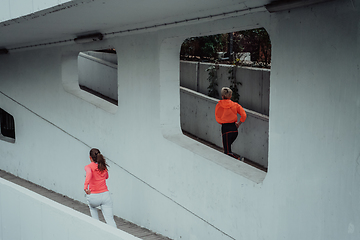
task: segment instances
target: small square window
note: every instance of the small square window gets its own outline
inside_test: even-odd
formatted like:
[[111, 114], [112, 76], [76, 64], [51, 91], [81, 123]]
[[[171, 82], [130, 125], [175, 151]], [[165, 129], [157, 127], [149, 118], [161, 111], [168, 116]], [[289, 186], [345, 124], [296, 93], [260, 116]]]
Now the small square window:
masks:
[[113, 104], [118, 105], [117, 78], [117, 57], [115, 49], [107, 49], [109, 50], [88, 51], [84, 52], [80, 52], [78, 56], [78, 63], [79, 85], [80, 89], [88, 92]]
[[68, 52], [63, 54], [62, 59], [62, 79], [64, 90], [102, 109], [111, 113], [115, 113], [117, 111], [118, 103], [118, 87], [117, 64], [117, 57], [115, 49], [108, 49], [104, 50], [97, 50], [78, 52]]
[[8, 113], [2, 109], [0, 109], [0, 125], [1, 131], [0, 138], [1, 140], [13, 143], [15, 142], [15, 124], [13, 116]]

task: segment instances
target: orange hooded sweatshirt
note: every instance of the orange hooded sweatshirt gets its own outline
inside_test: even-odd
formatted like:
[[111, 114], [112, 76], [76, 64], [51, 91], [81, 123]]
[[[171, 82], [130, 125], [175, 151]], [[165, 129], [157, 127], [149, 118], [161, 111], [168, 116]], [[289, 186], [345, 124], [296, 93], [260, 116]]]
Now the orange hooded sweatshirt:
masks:
[[216, 121], [220, 124], [237, 122], [238, 116], [237, 118], [237, 114], [240, 114], [241, 118], [240, 117], [240, 122], [244, 122], [247, 116], [245, 111], [242, 107], [242, 106], [237, 103], [236, 103], [229, 99], [222, 99], [224, 100], [220, 100], [216, 106], [215, 111], [215, 115]]

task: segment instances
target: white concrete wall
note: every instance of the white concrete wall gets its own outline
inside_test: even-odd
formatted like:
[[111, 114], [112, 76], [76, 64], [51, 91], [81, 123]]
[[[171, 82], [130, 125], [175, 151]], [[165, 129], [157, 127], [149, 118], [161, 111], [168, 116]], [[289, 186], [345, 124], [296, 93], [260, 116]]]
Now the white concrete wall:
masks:
[[[214, 112], [218, 100], [182, 87], [180, 90], [180, 114], [182, 130], [186, 131], [202, 139], [212, 143], [222, 148], [221, 126], [216, 122]], [[247, 114], [246, 124], [242, 124], [239, 129], [239, 134], [236, 140], [232, 145], [232, 152], [236, 153], [266, 168], [268, 165], [268, 130], [269, 118], [266, 116], [247, 109], [245, 109]]]
[[[356, 240], [360, 238], [359, 177], [360, 109], [358, 21], [360, 2], [356, 1], [333, 1], [311, 7], [272, 14], [260, 13], [150, 32], [116, 37], [89, 45], [53, 47], [16, 52], [0, 56], [0, 106], [15, 117], [17, 139], [14, 144], [0, 141], [0, 168], [78, 200], [84, 201], [82, 187], [84, 179], [84, 165], [88, 163], [88, 147], [98, 147], [108, 157], [110, 166], [109, 189], [113, 193], [115, 214], [175, 239], [297, 239]], [[183, 136], [180, 129], [179, 54], [181, 43], [187, 37], [254, 28], [264, 26], [269, 32], [273, 47], [270, 95], [269, 146], [269, 169], [267, 175]], [[70, 53], [103, 48], [112, 46], [125, 57], [118, 57], [118, 87], [119, 105], [114, 107], [72, 88], [75, 73], [69, 70], [76, 58]]]
[[[237, 67], [236, 76], [237, 81], [241, 83], [238, 87], [240, 98], [239, 103], [244, 107], [265, 115], [269, 115], [270, 75], [270, 69], [264, 69], [245, 67]], [[200, 63], [185, 61], [180, 61], [180, 82], [181, 86], [194, 90], [207, 95], [209, 90], [208, 89], [209, 83], [208, 79], [209, 73], [207, 69], [214, 64], [208, 63]], [[217, 72], [218, 82], [217, 90], [220, 98], [220, 91], [223, 86], [230, 86], [229, 71], [232, 66], [230, 65], [219, 64]]]
[[[200, 138], [216, 145], [222, 147], [221, 131], [219, 125], [215, 120], [214, 112], [217, 99], [211, 98], [206, 95], [181, 87], [180, 92], [180, 117], [182, 130], [186, 131]], [[232, 147], [232, 151], [241, 155], [267, 168], [268, 150], [268, 117], [247, 109], [248, 117], [245, 124], [240, 128], [240, 135], [234, 143]], [[79, 79], [79, 84], [87, 87], [113, 99], [117, 99], [117, 66], [109, 62], [98, 58], [103, 57], [96, 54], [89, 55], [83, 52], [78, 55]], [[262, 71], [252, 70], [252, 72], [261, 74], [250, 74], [254, 77], [247, 77], [247, 83], [256, 82], [258, 83], [264, 80], [261, 78], [255, 78], [259, 75], [263, 76]], [[186, 70], [190, 67], [198, 64], [187, 64], [187, 62], [180, 62], [180, 85], [182, 71], [187, 77], [190, 71]], [[255, 84], [254, 88], [243, 92], [254, 92], [262, 90]], [[222, 65], [220, 72], [227, 72], [229, 69]], [[260, 94], [254, 97], [248, 94], [249, 102]], [[107, 60], [109, 54], [105, 54], [103, 58]], [[261, 106], [260, 101], [256, 101], [259, 108]], [[220, 82], [225, 83], [224, 76]], [[208, 79], [201, 79], [202, 83]], [[184, 80], [184, 82], [193, 82]], [[269, 82], [269, 77], [266, 82]]]
[[140, 239], [118, 229], [101, 222], [68, 207], [62, 205], [37, 194], [15, 184], [0, 178], [0, 239], [23, 240], [46, 240], [50, 239], [55, 240], [85, 239], [90, 240], [104, 239], [111, 240], [140, 240]]

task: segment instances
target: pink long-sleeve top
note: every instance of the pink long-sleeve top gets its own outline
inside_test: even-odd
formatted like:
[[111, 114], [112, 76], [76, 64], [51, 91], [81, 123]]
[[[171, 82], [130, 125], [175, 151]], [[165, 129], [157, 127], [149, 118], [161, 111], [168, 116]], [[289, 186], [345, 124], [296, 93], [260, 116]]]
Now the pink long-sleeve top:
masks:
[[84, 186], [84, 190], [88, 189], [89, 188], [92, 194], [93, 193], [100, 193], [108, 191], [108, 189], [106, 183], [106, 179], [108, 179], [108, 172], [109, 171], [105, 170], [101, 172], [98, 169], [98, 164], [93, 162], [91, 162], [91, 163], [85, 166], [86, 176]]

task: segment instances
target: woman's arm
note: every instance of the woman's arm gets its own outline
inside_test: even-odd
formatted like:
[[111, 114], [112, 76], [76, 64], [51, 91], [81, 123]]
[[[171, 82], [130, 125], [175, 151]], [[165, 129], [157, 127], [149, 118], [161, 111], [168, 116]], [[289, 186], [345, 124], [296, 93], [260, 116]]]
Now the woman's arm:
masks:
[[85, 190], [86, 194], [90, 194], [91, 193], [90, 189], [88, 189], [89, 184], [90, 180], [92, 177], [92, 172], [90, 167], [89, 166], [85, 166], [86, 176], [84, 186], [84, 192]]

